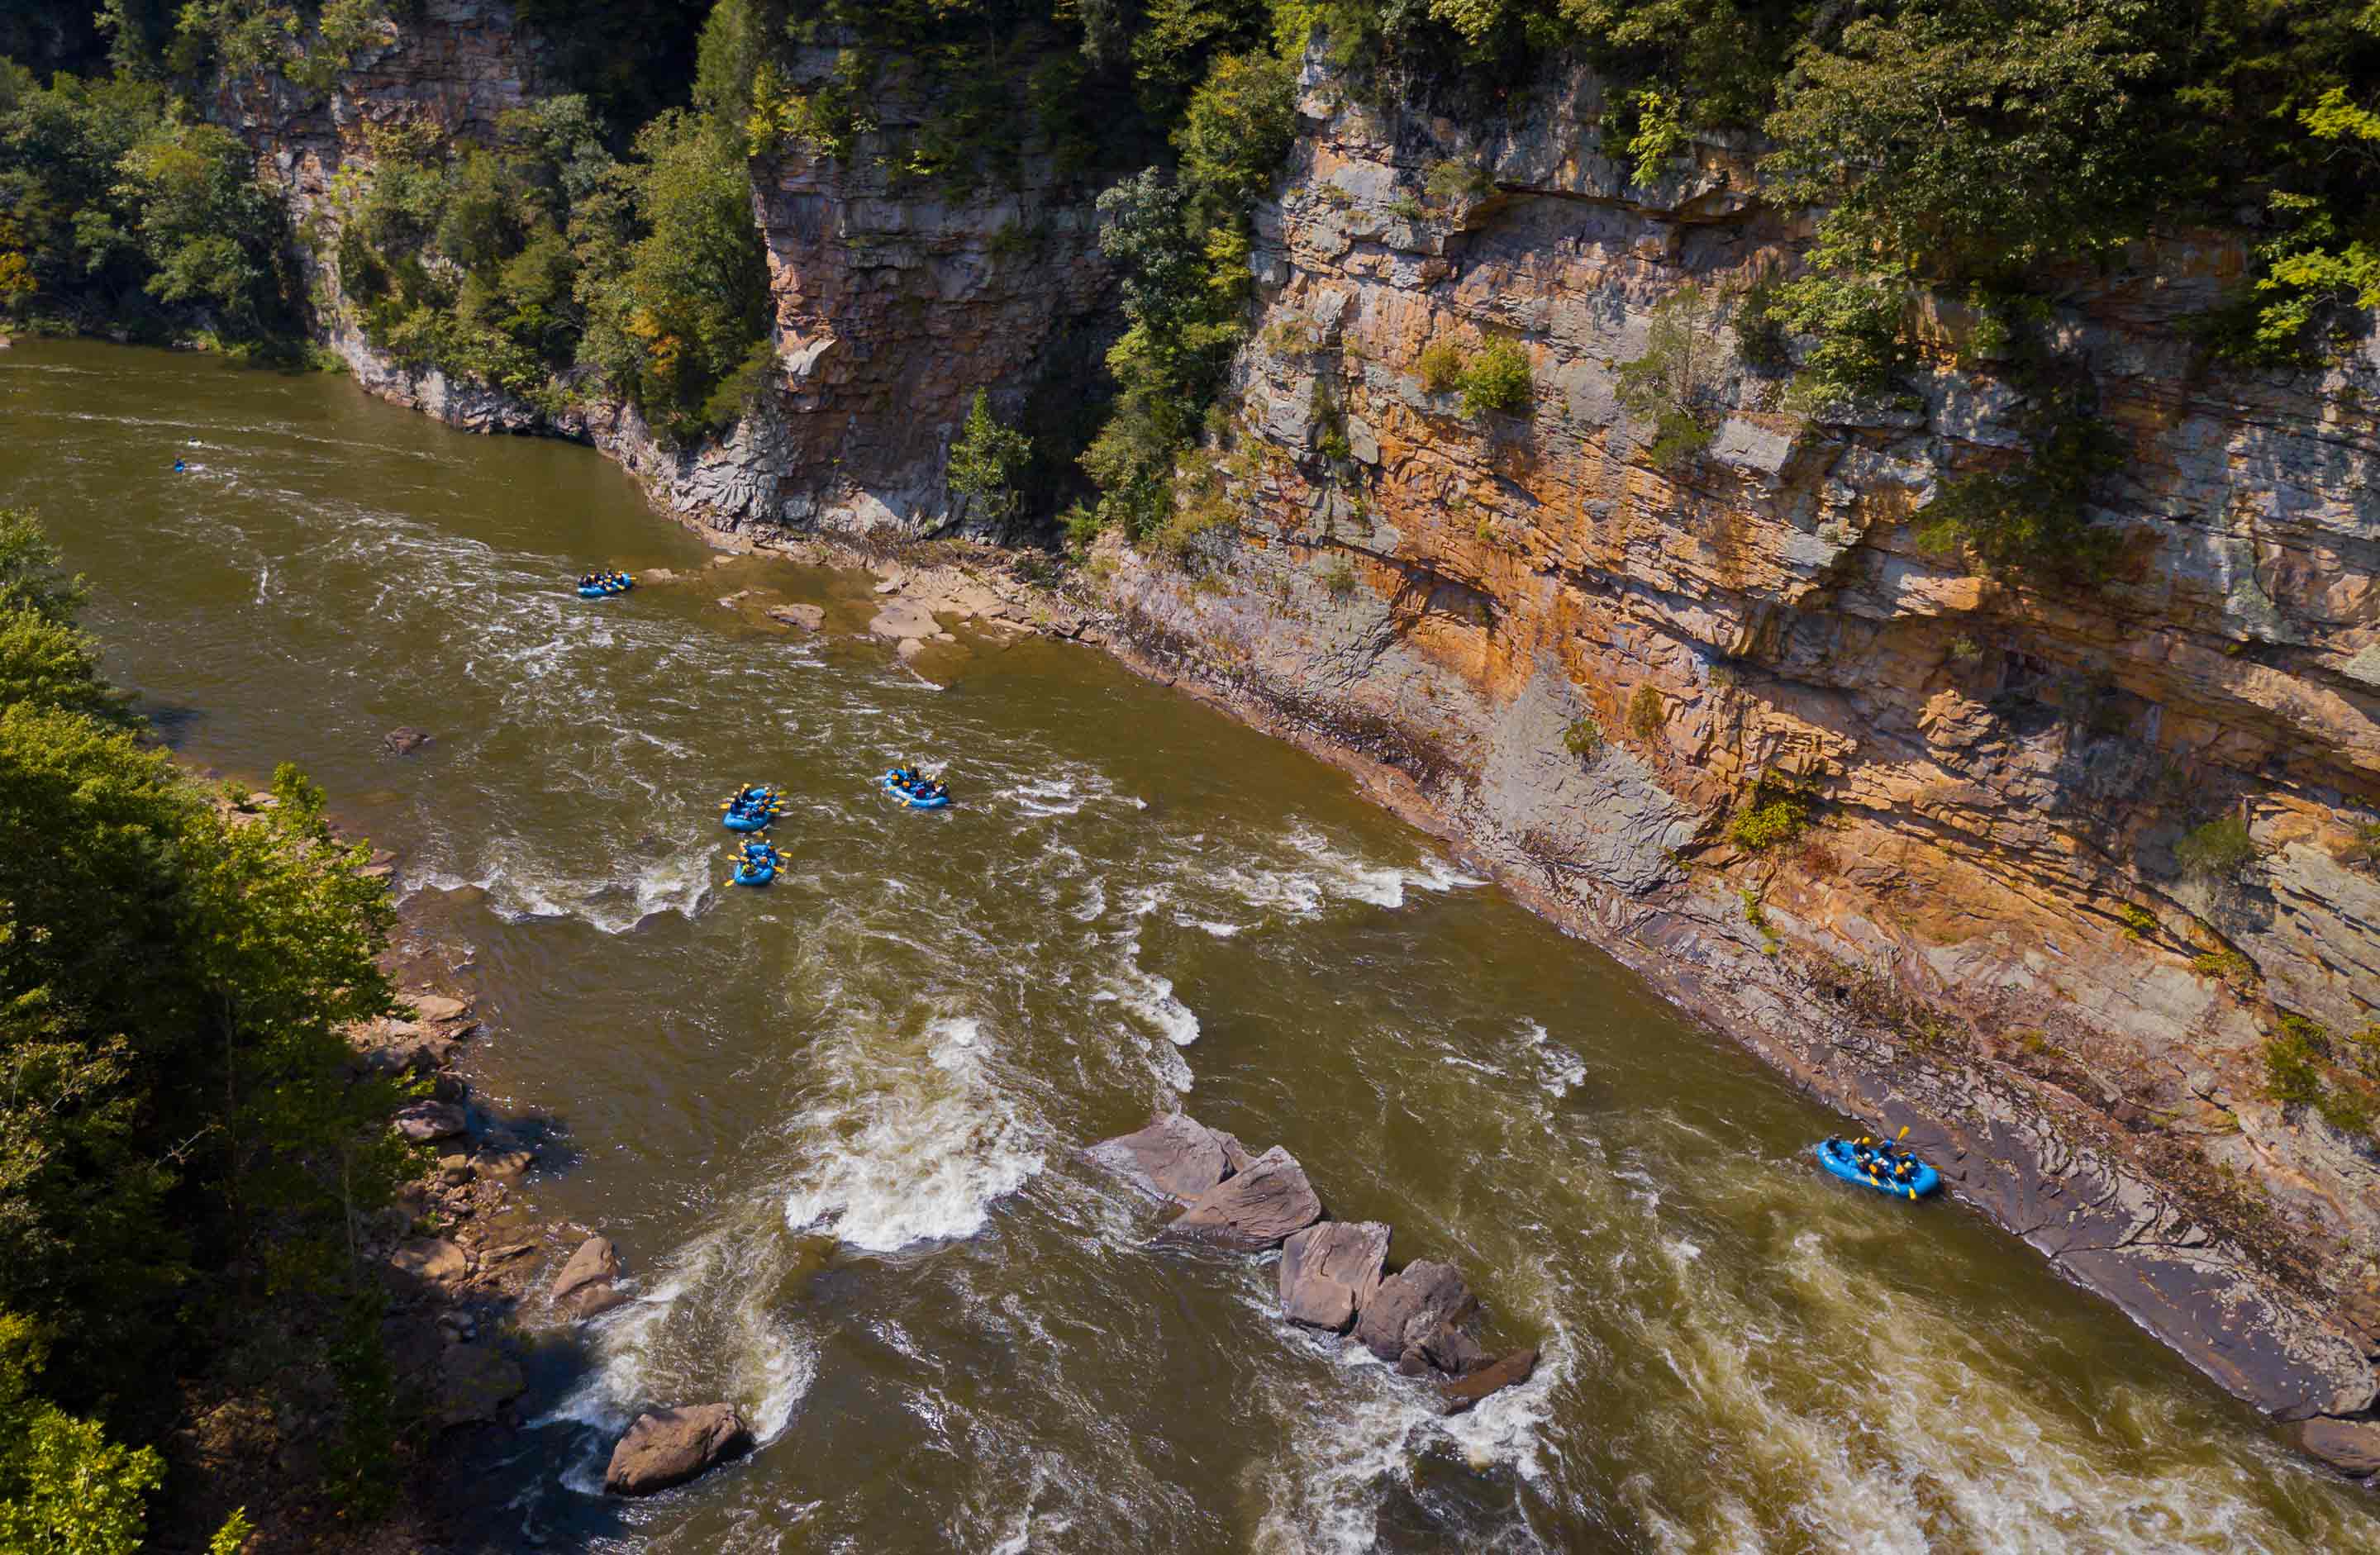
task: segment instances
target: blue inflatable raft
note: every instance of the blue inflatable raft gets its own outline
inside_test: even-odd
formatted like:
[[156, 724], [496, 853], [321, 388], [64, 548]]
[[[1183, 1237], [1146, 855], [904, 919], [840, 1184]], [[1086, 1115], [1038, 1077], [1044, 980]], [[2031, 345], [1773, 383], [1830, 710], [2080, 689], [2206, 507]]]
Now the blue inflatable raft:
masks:
[[595, 584], [581, 584], [577, 587], [577, 595], [584, 599], [601, 599], [626, 593], [635, 587], [633, 577], [625, 573], [613, 575]]
[[[1888, 1147], [1874, 1147], [1869, 1159], [1873, 1165], [1862, 1164], [1852, 1142], [1840, 1137], [1824, 1140], [1815, 1148], [1821, 1167], [1837, 1177], [1891, 1197], [1913, 1200], [1932, 1195], [1940, 1187], [1938, 1171], [1909, 1152]], [[1888, 1150], [1890, 1160], [1907, 1160], [1912, 1168], [1905, 1178], [1897, 1177], [1888, 1160]]]
[[735, 883], [747, 886], [764, 886], [773, 880], [782, 860], [776, 850], [767, 844], [747, 844], [743, 855], [735, 863], [733, 877]]
[[762, 831], [782, 815], [783, 809], [778, 791], [772, 788], [763, 788], [755, 791], [749, 798], [740, 800], [733, 798], [722, 804], [722, 824], [729, 830], [743, 832]]
[[953, 801], [947, 792], [922, 796], [917, 785], [905, 781], [897, 771], [888, 770], [882, 776], [881, 782], [885, 791], [903, 802], [908, 808], [924, 810], [947, 808]]

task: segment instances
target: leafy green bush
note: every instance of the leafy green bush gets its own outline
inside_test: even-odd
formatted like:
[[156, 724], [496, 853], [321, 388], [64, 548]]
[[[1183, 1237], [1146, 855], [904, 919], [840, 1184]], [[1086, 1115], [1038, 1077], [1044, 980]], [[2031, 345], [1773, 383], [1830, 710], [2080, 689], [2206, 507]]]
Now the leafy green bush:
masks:
[[2088, 415], [2057, 412], [2028, 459], [2012, 470], [1973, 473], [1951, 479], [1917, 516], [1920, 549], [1940, 556], [1973, 555], [1987, 572], [2086, 586], [2105, 579], [2122, 550], [2120, 533], [2092, 522], [2087, 509], [2092, 491], [2102, 477], [2122, 468], [2121, 443], [2102, 423]]
[[1650, 682], [1638, 686], [1628, 706], [1628, 723], [1630, 731], [1639, 741], [1649, 741], [1660, 733], [1667, 720], [1666, 703], [1658, 690]]
[[1811, 819], [1807, 803], [1801, 795], [1763, 782], [1755, 787], [1750, 802], [1732, 818], [1729, 829], [1730, 841], [1749, 852], [1766, 852], [1795, 840], [1808, 828]]
[[2256, 858], [2258, 852], [2246, 822], [2237, 816], [2227, 816], [2199, 825], [2174, 845], [2174, 856], [2185, 875], [2217, 881], [2234, 879]]
[[1517, 341], [1501, 336], [1489, 340], [1464, 366], [1461, 382], [1465, 415], [1475, 419], [1490, 414], [1526, 416], [1534, 409], [1534, 383], [1528, 353]]
[[1441, 206], [1486, 197], [1494, 190], [1493, 179], [1487, 170], [1472, 164], [1452, 159], [1445, 159], [1434, 162], [1425, 173], [1424, 188], [1432, 200]]
[[1342, 557], [1334, 559], [1331, 565], [1321, 574], [1320, 580], [1324, 589], [1333, 599], [1343, 600], [1353, 597], [1360, 585], [1360, 578], [1352, 565]]
[[1572, 754], [1583, 759], [1592, 759], [1604, 745], [1604, 735], [1599, 723], [1593, 716], [1582, 715], [1566, 727], [1563, 737], [1564, 747]]
[[1416, 360], [1416, 369], [1425, 389], [1432, 393], [1442, 393], [1459, 386], [1464, 373], [1465, 358], [1460, 345], [1451, 339], [1440, 338], [1432, 341], [1423, 348]]
[[2191, 969], [2199, 975], [2214, 978], [2237, 990], [2244, 990], [2255, 981], [2258, 971], [2243, 954], [2228, 949], [2218, 949], [2202, 953], [2191, 959]]
[[2126, 938], [2136, 941], [2146, 939], [2159, 932], [2159, 922], [2154, 914], [2139, 904], [2125, 903], [2117, 911], [2124, 926], [2123, 931]]
[[[377, 1354], [380, 1288], [351, 1260], [350, 1219], [390, 1202], [406, 1154], [385, 1122], [397, 1096], [386, 1081], [348, 1082], [346, 1027], [388, 1010], [391, 990], [376, 961], [394, 918], [383, 884], [362, 874], [370, 850], [335, 842], [322, 820], [321, 793], [290, 768], [274, 774], [275, 808], [235, 819], [140, 735], [94, 672], [71, 620], [81, 591], [26, 516], [0, 513], [0, 641], [37, 640], [65, 673], [0, 677], [0, 899], [8, 903], [11, 953], [0, 961], [0, 1549], [131, 1550], [142, 1537], [142, 1500], [159, 1478], [155, 1453], [108, 1440], [105, 1412], [135, 1414], [189, 1357], [186, 1325], [202, 1324], [213, 1343], [276, 1324], [282, 1346], [324, 1310], [361, 1310]], [[348, 1441], [372, 1400], [345, 1388], [334, 1399], [310, 1393], [306, 1409], [331, 1407], [332, 1445]]]

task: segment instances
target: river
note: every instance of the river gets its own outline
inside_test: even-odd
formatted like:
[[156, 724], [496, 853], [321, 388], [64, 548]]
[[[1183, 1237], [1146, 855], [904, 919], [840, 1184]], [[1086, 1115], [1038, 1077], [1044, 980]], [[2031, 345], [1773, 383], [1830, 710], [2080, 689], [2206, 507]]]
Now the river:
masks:
[[[36, 506], [92, 587], [111, 666], [189, 759], [252, 775], [294, 759], [406, 863], [405, 890], [458, 948], [493, 1029], [469, 1060], [480, 1099], [544, 1133], [530, 1202], [616, 1239], [637, 1299], [577, 1334], [548, 1333], [526, 1413], [544, 1423], [486, 1473], [482, 1547], [673, 1550], [2340, 1550], [2380, 1543], [2370, 1499], [2295, 1457], [2263, 1420], [1956, 1204], [1900, 1205], [1821, 1179], [1806, 1147], [1844, 1124], [1360, 798], [1332, 770], [1070, 644], [979, 638], [905, 666], [862, 636], [870, 579], [754, 557], [720, 565], [594, 452], [553, 442], [466, 437], [367, 397], [350, 383], [91, 344], [29, 342], [0, 355], [0, 504]], [[1491, 1341], [1546, 1347], [1536, 1379], [1449, 1423], [1390, 1370], [1278, 1319], [1269, 1260], [1151, 1245], [1153, 1209], [1074, 1152], [1176, 1099], [1204, 1121], [1298, 1156], [1335, 1215], [1391, 1221], [1394, 1258], [1451, 1258], [1489, 1303]], [[607, 1442], [640, 1403], [738, 1401], [762, 1438], [745, 1462], [646, 1503], [592, 1494]], [[764, 892], [726, 887], [717, 800], [743, 779], [784, 784], [789, 873]], [[947, 763], [958, 807], [937, 816], [894, 810], [873, 778], [899, 759]], [[594, 564], [702, 574], [591, 604], [565, 586]], [[824, 605], [825, 634], [789, 633], [753, 608], [778, 600]], [[378, 748], [399, 723], [437, 736], [412, 758]]]

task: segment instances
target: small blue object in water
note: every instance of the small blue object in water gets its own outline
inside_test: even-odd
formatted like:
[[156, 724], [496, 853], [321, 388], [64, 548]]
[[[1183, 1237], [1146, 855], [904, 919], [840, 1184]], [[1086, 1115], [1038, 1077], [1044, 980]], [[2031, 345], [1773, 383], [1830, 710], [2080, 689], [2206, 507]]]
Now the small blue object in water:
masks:
[[735, 883], [747, 886], [764, 886], [772, 880], [781, 861], [774, 847], [762, 844], [746, 844], [746, 851], [735, 867], [734, 879]]
[[[1845, 1181], [1863, 1185], [1890, 1197], [1913, 1200], [1932, 1195], [1940, 1185], [1940, 1175], [1935, 1168], [1907, 1151], [1888, 1146], [1868, 1147], [1865, 1160], [1861, 1159], [1861, 1147], [1838, 1136], [1822, 1141], [1815, 1148], [1818, 1160], [1828, 1172]], [[1905, 1160], [1910, 1164], [1906, 1176], [1896, 1175], [1897, 1163]]]
[[175, 462], [173, 468], [175, 473], [186, 473], [187, 466], [184, 460], [177, 458]]
[[741, 793], [722, 805], [722, 824], [730, 830], [744, 832], [761, 832], [783, 813], [782, 802], [776, 790], [771, 787], [761, 787]]
[[925, 792], [927, 785], [923, 780], [905, 777], [902, 770], [887, 770], [880, 781], [885, 790], [912, 808], [929, 810], [948, 808], [952, 802], [946, 788], [930, 794]]

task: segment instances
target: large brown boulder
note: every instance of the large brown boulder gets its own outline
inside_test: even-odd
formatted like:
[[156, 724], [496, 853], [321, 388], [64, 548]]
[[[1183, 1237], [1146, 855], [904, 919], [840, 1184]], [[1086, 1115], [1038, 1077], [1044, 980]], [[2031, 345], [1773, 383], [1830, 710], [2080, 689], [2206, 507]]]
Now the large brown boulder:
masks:
[[1208, 1128], [1182, 1113], [1154, 1115], [1149, 1124], [1136, 1132], [1099, 1142], [1086, 1148], [1086, 1157], [1121, 1173], [1156, 1196], [1184, 1206], [1216, 1187], [1246, 1163], [1245, 1153], [1232, 1137]]
[[604, 1488], [613, 1493], [630, 1496], [651, 1494], [691, 1479], [719, 1463], [746, 1450], [752, 1443], [748, 1427], [735, 1407], [726, 1403], [653, 1410], [639, 1415], [615, 1448], [605, 1475]]
[[588, 1317], [618, 1305], [625, 1299], [613, 1287], [622, 1270], [614, 1247], [607, 1237], [591, 1236], [577, 1248], [557, 1274], [549, 1290], [549, 1299], [556, 1306]]
[[1195, 1238], [1254, 1249], [1274, 1246], [1322, 1218], [1322, 1206], [1302, 1167], [1279, 1146], [1250, 1161], [1249, 1166], [1197, 1197], [1165, 1231], [1168, 1236]]
[[1380, 1285], [1391, 1231], [1385, 1223], [1326, 1221], [1292, 1234], [1284, 1244], [1279, 1272], [1279, 1292], [1283, 1313], [1293, 1321], [1340, 1333], [1345, 1332]]
[[2380, 1471], [2380, 1421], [2347, 1421], [2319, 1417], [2301, 1427], [2301, 1441], [2306, 1452], [2329, 1463], [2352, 1477], [2365, 1477]]
[[1477, 1302], [1461, 1273], [1451, 1265], [1431, 1260], [1418, 1260], [1385, 1281], [1364, 1306], [1356, 1321], [1355, 1337], [1383, 1361], [1399, 1362], [1408, 1351], [1436, 1338], [1440, 1329], [1449, 1325], [1461, 1326], [1477, 1312]]
[[1534, 1372], [1539, 1357], [1538, 1350], [1533, 1347], [1512, 1353], [1464, 1376], [1439, 1383], [1440, 1413], [1449, 1416], [1467, 1412], [1498, 1391], [1527, 1381]]
[[1486, 1365], [1490, 1356], [1457, 1321], [1446, 1321], [1407, 1347], [1399, 1358], [1397, 1370], [1406, 1377], [1423, 1377], [1434, 1372], [1455, 1378], [1463, 1377]]

